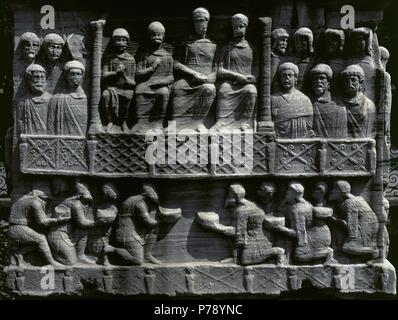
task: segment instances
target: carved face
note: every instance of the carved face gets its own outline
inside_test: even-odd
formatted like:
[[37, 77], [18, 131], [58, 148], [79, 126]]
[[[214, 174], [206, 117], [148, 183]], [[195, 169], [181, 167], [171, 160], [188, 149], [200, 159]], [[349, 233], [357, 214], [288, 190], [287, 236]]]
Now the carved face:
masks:
[[24, 41], [23, 46], [23, 54], [25, 59], [29, 61], [33, 61], [35, 58], [40, 48], [40, 43], [37, 41], [31, 40], [29, 41]]
[[349, 97], [354, 97], [361, 89], [361, 85], [359, 77], [354, 75], [345, 75], [343, 78], [343, 86], [345, 94]]
[[47, 45], [47, 50], [46, 55], [47, 53], [47, 59], [51, 62], [55, 62], [59, 60], [61, 56], [63, 48], [64, 47], [60, 44], [55, 44], [51, 43]]
[[30, 89], [31, 89], [32, 93], [36, 94], [40, 94], [44, 92], [47, 83], [46, 81], [46, 77], [45, 73], [41, 72], [33, 72], [31, 76], [29, 77], [29, 81], [28, 81]]
[[158, 194], [155, 189], [149, 186], [146, 189], [145, 194], [148, 200], [149, 199], [152, 203], [156, 204], [159, 204], [159, 198]]
[[240, 21], [237, 21], [232, 24], [232, 28], [233, 36], [234, 38], [239, 37], [243, 37], [245, 36], [247, 27], [246, 24]]
[[328, 37], [326, 43], [326, 51], [329, 56], [335, 56], [342, 52], [342, 46], [338, 37]]
[[298, 55], [302, 57], [305, 56], [309, 55], [309, 49], [310, 45], [309, 38], [305, 36], [301, 36], [295, 39], [295, 48], [297, 52]]
[[69, 88], [74, 89], [78, 88], [81, 85], [83, 77], [83, 73], [81, 69], [70, 69], [66, 74], [66, 78]]
[[343, 201], [343, 194], [339, 189], [335, 188], [333, 188], [330, 193], [329, 196], [329, 200], [332, 201], [340, 202]]
[[286, 36], [278, 36], [276, 40], [275, 47], [275, 52], [280, 55], [284, 55], [286, 52], [288, 44], [288, 37]]
[[206, 18], [202, 17], [195, 17], [193, 20], [195, 32], [200, 36], [204, 36], [206, 34], [208, 25], [208, 21]]
[[122, 53], [126, 51], [128, 47], [128, 39], [125, 37], [119, 36], [115, 36], [113, 39], [114, 46], [116, 51], [120, 53]]
[[314, 93], [316, 97], [322, 96], [325, 92], [329, 90], [329, 82], [328, 78], [325, 74], [319, 73], [321, 74], [314, 74], [312, 78], [312, 88]]
[[353, 49], [355, 54], [360, 55], [365, 53], [367, 48], [367, 40], [365, 36], [361, 35], [358, 35], [354, 37], [353, 42]]
[[295, 87], [295, 86], [297, 79], [293, 70], [284, 70], [280, 72], [280, 83], [281, 87], [285, 90], [289, 90]]
[[165, 33], [159, 30], [151, 30], [149, 33], [150, 42], [154, 45], [158, 45], [162, 44], [162, 43], [164, 39], [164, 35]]
[[323, 200], [325, 195], [324, 191], [321, 188], [317, 187], [319, 188], [314, 188], [313, 193], [312, 191], [312, 196], [315, 201], [321, 201]]

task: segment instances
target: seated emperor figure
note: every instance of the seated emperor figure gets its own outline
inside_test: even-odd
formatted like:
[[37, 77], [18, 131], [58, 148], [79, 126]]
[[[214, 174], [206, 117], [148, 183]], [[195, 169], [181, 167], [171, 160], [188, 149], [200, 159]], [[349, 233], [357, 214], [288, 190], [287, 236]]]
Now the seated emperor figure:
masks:
[[166, 50], [161, 47], [165, 36], [165, 27], [159, 22], [152, 22], [148, 27], [149, 46], [137, 60], [136, 78], [137, 82], [136, 91], [136, 118], [137, 122], [133, 127], [131, 131], [134, 133], [144, 133], [149, 130], [158, 130], [162, 129], [162, 125], [169, 99], [169, 86], [174, 82], [173, 71], [173, 58]]
[[233, 40], [228, 44], [222, 48], [221, 53], [220, 62], [218, 68], [218, 77], [222, 82], [219, 88], [218, 93], [216, 117], [216, 122], [210, 130], [215, 131], [225, 129], [239, 129], [243, 130], [252, 128], [254, 121], [254, 112], [257, 95], [256, 82], [256, 77], [253, 75], [255, 66], [253, 50], [245, 38], [246, 30], [248, 26], [248, 18], [241, 14], [237, 14], [232, 17], [232, 26]]
[[189, 129], [201, 131], [206, 130], [203, 123], [216, 96], [216, 91], [214, 83], [216, 79], [215, 61], [216, 45], [206, 37], [207, 28], [210, 16], [208, 11], [203, 8], [196, 8], [193, 13], [193, 22], [195, 31], [195, 35], [190, 37], [177, 52], [174, 62], [174, 70], [179, 78], [173, 85], [172, 111], [171, 114], [172, 120], [176, 121], [177, 129]]
[[297, 66], [295, 64], [287, 62], [280, 65], [278, 69], [279, 86], [280, 90], [271, 96], [272, 116], [275, 126], [276, 136], [279, 138], [287, 138], [289, 139], [310, 137], [314, 136], [313, 127], [313, 107], [310, 99], [300, 91], [295, 88], [299, 71]]

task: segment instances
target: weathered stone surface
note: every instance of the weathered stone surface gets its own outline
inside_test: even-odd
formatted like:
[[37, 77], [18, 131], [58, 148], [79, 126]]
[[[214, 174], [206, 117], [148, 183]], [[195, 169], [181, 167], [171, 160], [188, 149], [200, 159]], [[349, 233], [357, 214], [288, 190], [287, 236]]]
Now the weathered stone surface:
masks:
[[[11, 294], [32, 296], [79, 295], [89, 292], [132, 296], [277, 295], [307, 286], [343, 293], [396, 293], [396, 272], [388, 260], [389, 240], [386, 228], [389, 212], [388, 197], [395, 193], [394, 176], [388, 164], [390, 142], [391, 78], [385, 68], [390, 53], [379, 45], [376, 24], [381, 20], [381, 11], [361, 12], [359, 17], [371, 16], [372, 23], [344, 31], [334, 22], [335, 6], [310, 6], [308, 1], [285, 1], [270, 8], [255, 5], [244, 14], [218, 7], [198, 8], [178, 18], [171, 7], [157, 16], [145, 11], [127, 17], [120, 9], [111, 10], [104, 21], [101, 5], [87, 14], [66, 10], [58, 13], [70, 24], [45, 31], [38, 22], [40, 16], [30, 5], [15, 6], [14, 100], [11, 108], [15, 120], [7, 151], [12, 189], [12, 205], [7, 229], [9, 260], [4, 271], [6, 285]], [[55, 282], [52, 289], [46, 283], [49, 276]], [[33, 18], [30, 24], [24, 23], [29, 15]]]

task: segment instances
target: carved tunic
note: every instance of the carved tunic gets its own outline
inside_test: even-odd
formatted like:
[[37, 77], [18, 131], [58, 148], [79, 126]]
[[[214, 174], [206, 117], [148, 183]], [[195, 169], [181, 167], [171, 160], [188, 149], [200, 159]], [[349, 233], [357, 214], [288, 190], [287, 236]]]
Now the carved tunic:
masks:
[[346, 108], [347, 112], [348, 132], [349, 137], [358, 138], [365, 138], [367, 137], [374, 138], [376, 134], [375, 119], [376, 121], [376, 109], [374, 103], [369, 99], [362, 93], [360, 91], [357, 96], [350, 100], [344, 100], [344, 104]]
[[[113, 54], [107, 57], [107, 61], [103, 68], [103, 77], [106, 85], [106, 89], [109, 93], [109, 106], [112, 111], [107, 113], [108, 117], [112, 115], [116, 118], [122, 118], [123, 120], [127, 119], [128, 113], [127, 106], [132, 98], [134, 93], [135, 61], [133, 56], [126, 52], [121, 54]], [[106, 76], [106, 72], [115, 72], [121, 64], [125, 67], [125, 68], [121, 74], [111, 75]], [[122, 100], [122, 110], [118, 109], [121, 105], [120, 100]], [[107, 121], [114, 121], [111, 116]], [[127, 82], [127, 77], [131, 81]], [[120, 111], [122, 115], [118, 115]]]
[[48, 120], [48, 134], [74, 136], [85, 136], [86, 134], [88, 123], [88, 117], [87, 98], [82, 88], [79, 88], [77, 93], [58, 94], [52, 97], [49, 103]]
[[316, 254], [325, 251], [331, 243], [331, 237], [329, 229], [327, 225], [323, 223], [315, 223], [313, 211], [313, 206], [305, 200], [290, 207], [289, 216], [292, 228], [296, 231], [297, 237], [297, 246], [295, 250], [295, 253], [298, 258], [316, 256]]
[[[136, 114], [137, 118], [148, 118], [153, 115], [156, 97], [161, 91], [164, 88], [168, 89], [169, 84], [171, 84], [173, 80], [173, 57], [165, 50], [161, 48], [154, 52], [147, 50], [137, 63], [137, 78], [141, 78], [140, 71], [149, 68], [154, 61], [158, 58], [161, 59], [161, 63], [150, 76], [143, 76], [144, 82], [137, 84], [136, 91]], [[151, 81], [164, 80], [169, 78], [168, 84], [152, 88], [148, 85]], [[162, 117], [165, 111], [166, 110], [156, 110]]]
[[236, 232], [236, 243], [242, 245], [241, 259], [243, 264], [248, 264], [259, 263], [265, 260], [270, 254], [270, 249], [272, 248], [272, 244], [267, 236], [263, 227], [263, 223], [265, 218], [265, 212], [252, 202], [246, 201], [248, 202], [239, 207], [236, 212], [237, 223]]
[[371, 208], [363, 198], [359, 196], [351, 196], [349, 199], [345, 200], [341, 206], [347, 223], [348, 231], [348, 238], [345, 242], [350, 242], [353, 246], [364, 247], [372, 247], [376, 248], [377, 242], [378, 220], [376, 215]]
[[17, 125], [17, 137], [20, 134], [47, 134], [47, 120], [48, 104], [51, 97], [46, 91], [41, 96], [37, 97], [30, 97], [19, 103], [18, 108], [16, 113]]
[[271, 96], [272, 114], [273, 120], [275, 124], [276, 135], [280, 138], [291, 138], [291, 139], [307, 137], [311, 136], [313, 133], [312, 129], [313, 125], [313, 107], [309, 98], [298, 90], [294, 89], [293, 93], [286, 94], [279, 92]]
[[[227, 125], [233, 128], [238, 120], [252, 120], [255, 103], [251, 98], [250, 95], [256, 97], [257, 93], [256, 87], [252, 84], [247, 84], [243, 85], [237, 82], [228, 79], [221, 84], [219, 90], [217, 112], [217, 119], [222, 119], [224, 125]], [[231, 42], [222, 48], [219, 67], [247, 76], [253, 74], [254, 60], [253, 51], [246, 40], [242, 41], [242, 42], [235, 44]]]
[[329, 95], [320, 97], [315, 99], [313, 104], [314, 112], [314, 130], [317, 136], [325, 138], [347, 138], [347, 113], [345, 108], [336, 104], [331, 98], [329, 93]]
[[[211, 94], [215, 89], [213, 84], [195, 84], [195, 82], [183, 76], [183, 77], [174, 83], [173, 88], [174, 95], [172, 107], [173, 109], [173, 117], [177, 118], [182, 117], [186, 117], [201, 118], [207, 115], [208, 110], [214, 98], [215, 94]], [[181, 62], [191, 69], [208, 76], [214, 71], [214, 66], [216, 49], [216, 45], [208, 39], [200, 39], [189, 41], [185, 47], [185, 53], [181, 60]]]

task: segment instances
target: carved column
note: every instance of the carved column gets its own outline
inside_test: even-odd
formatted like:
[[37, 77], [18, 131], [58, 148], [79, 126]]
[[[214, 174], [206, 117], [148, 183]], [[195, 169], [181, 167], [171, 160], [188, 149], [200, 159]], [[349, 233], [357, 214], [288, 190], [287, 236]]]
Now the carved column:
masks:
[[91, 88], [90, 111], [90, 121], [89, 134], [95, 134], [102, 131], [101, 121], [100, 120], [98, 107], [101, 96], [101, 62], [102, 52], [103, 30], [106, 20], [91, 21], [91, 25], [94, 29], [95, 35], [94, 34], [93, 55], [93, 64], [92, 69]]
[[259, 85], [260, 91], [258, 107], [259, 111], [258, 114], [258, 131], [269, 133], [274, 133], [274, 125], [272, 121], [271, 114], [271, 37], [272, 19], [269, 17], [260, 17], [259, 21], [262, 28], [261, 47], [261, 53], [259, 79]]

